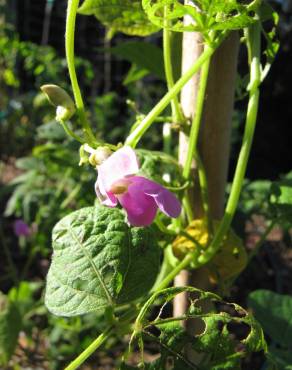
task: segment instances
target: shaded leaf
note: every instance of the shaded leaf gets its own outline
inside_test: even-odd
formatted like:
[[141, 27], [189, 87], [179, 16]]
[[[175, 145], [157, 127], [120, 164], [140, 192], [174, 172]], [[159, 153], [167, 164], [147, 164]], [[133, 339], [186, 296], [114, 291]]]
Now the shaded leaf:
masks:
[[291, 350], [286, 350], [280, 349], [273, 347], [269, 347], [269, 352], [267, 356], [268, 358], [268, 362], [276, 367], [277, 370], [292, 370], [292, 354]]
[[157, 46], [151, 43], [144, 42], [138, 41], [130, 41], [128, 42], [121, 43], [114, 47], [109, 49], [111, 53], [124, 59], [144, 69], [153, 74], [157, 77], [163, 80], [165, 79], [164, 67], [163, 60], [163, 53], [161, 49]]
[[141, 79], [150, 73], [147, 70], [137, 66], [138, 65], [133, 64], [132, 65], [126, 76], [123, 81], [124, 86], [125, 85], [128, 85]]
[[248, 304], [252, 309], [256, 318], [261, 324], [265, 333], [269, 335], [272, 339], [272, 340], [285, 347], [291, 346], [292, 328], [292, 297], [288, 295], [283, 295], [267, 290], [258, 290], [249, 294], [248, 300]]
[[[225, 281], [239, 274], [247, 266], [247, 254], [241, 239], [240, 239], [231, 228], [223, 241], [222, 245], [216, 254], [206, 267], [212, 282]], [[209, 241], [209, 236], [207, 226], [203, 219], [198, 219], [192, 221], [185, 230], [186, 232], [192, 239], [191, 239], [184, 235], [177, 237], [174, 241], [172, 247], [174, 256], [182, 260], [186, 254], [197, 249], [199, 244], [202, 248], [207, 248]], [[213, 224], [215, 232], [219, 225], [219, 222], [214, 221]]]
[[273, 215], [278, 221], [280, 223], [288, 225], [291, 225], [292, 215], [292, 173], [290, 172], [281, 180], [272, 184], [271, 189], [271, 196], [270, 198]]
[[21, 328], [21, 316], [16, 304], [10, 301], [9, 301], [8, 297], [0, 292], [0, 365], [6, 365], [14, 352], [17, 342], [19, 332]]

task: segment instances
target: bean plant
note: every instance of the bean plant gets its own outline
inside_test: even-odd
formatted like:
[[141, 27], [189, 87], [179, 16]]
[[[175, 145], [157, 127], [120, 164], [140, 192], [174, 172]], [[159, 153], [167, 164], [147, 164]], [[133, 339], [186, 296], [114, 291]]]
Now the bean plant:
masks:
[[[261, 0], [245, 1], [198, 0], [184, 3], [178, 0], [85, 0], [80, 7], [79, 0], [68, 0], [65, 43], [67, 61], [74, 99], [53, 80], [41, 88], [56, 109], [56, 118], [67, 134], [80, 143], [80, 171], [96, 171], [97, 179], [91, 190], [96, 193], [96, 203], [67, 215], [56, 224], [52, 233], [52, 260], [47, 277], [45, 303], [52, 315], [71, 317], [98, 311], [107, 328], [65, 368], [69, 370], [77, 369], [102, 345], [114, 337], [128, 338], [128, 345], [117, 364], [120, 369], [240, 369], [243, 359], [255, 352], [268, 351], [261, 327], [252, 314], [235, 303], [228, 303], [215, 293], [202, 290], [194, 286], [172, 286], [174, 279], [183, 270], [195, 271], [202, 268], [212, 283], [229, 287], [247, 265], [249, 259], [241, 241], [231, 227], [240, 197], [256, 124], [261, 84], [269, 70], [278, 48], [274, 27], [278, 20], [277, 15], [267, 3]], [[163, 51], [159, 63], [163, 62], [167, 92], [146, 115], [137, 111], [137, 117], [124, 141], [117, 143], [103, 142], [90, 124], [75, 69], [74, 42], [77, 12], [83, 15], [93, 15], [108, 28], [108, 38], [119, 32], [132, 36], [144, 37], [163, 31]], [[248, 75], [245, 94], [248, 98], [244, 133], [232, 184], [228, 196], [223, 217], [215, 220], [211, 215], [208, 194], [208, 177], [197, 146], [205, 101], [210, 65], [215, 52], [235, 32], [240, 33], [242, 46], [246, 48]], [[173, 66], [179, 58], [179, 48], [173, 49], [172, 37], [187, 32], [199, 32], [203, 41], [202, 53], [187, 71], [176, 77]], [[196, 73], [200, 73], [194, 118], [186, 116], [179, 102], [180, 91]], [[140, 146], [141, 140], [147, 131], [160, 124], [165, 152], [156, 152]], [[188, 294], [189, 305], [179, 317], [172, 314], [172, 301], [181, 293]], [[178, 136], [181, 131], [188, 137], [185, 163], [179, 163], [176, 157]], [[200, 200], [205, 214], [199, 218], [195, 214], [192, 194], [197, 187], [200, 191]], [[153, 343], [159, 354], [153, 361], [147, 361], [143, 353]], [[194, 320], [203, 324], [204, 329], [198, 334], [187, 329], [186, 323]], [[236, 335], [233, 328], [241, 325], [249, 329], [243, 338]], [[152, 61], [149, 46], [138, 56]], [[134, 69], [131, 75], [143, 76], [150, 71]], [[194, 162], [198, 172], [199, 185], [194, 182]], [[133, 364], [133, 352], [139, 352], [139, 359]], [[185, 16], [191, 21], [183, 22]]]

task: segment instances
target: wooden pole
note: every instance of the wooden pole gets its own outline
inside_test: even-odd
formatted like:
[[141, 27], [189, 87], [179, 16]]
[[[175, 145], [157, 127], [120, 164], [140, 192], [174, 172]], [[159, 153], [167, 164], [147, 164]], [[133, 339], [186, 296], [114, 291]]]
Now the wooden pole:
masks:
[[[205, 168], [208, 181], [210, 206], [211, 215], [213, 219], [221, 219], [224, 209], [224, 196], [228, 169], [231, 133], [231, 124], [234, 100], [234, 96], [239, 40], [238, 34], [234, 31], [215, 53], [211, 62], [199, 142], [199, 151]], [[183, 36], [182, 65], [182, 72], [188, 69], [201, 54], [203, 47], [202, 36], [197, 33], [185, 32]], [[189, 285], [206, 290], [212, 289], [204, 267], [194, 272], [182, 271], [175, 279], [175, 286]], [[181, 103], [185, 116], [192, 118], [195, 114], [196, 99], [199, 82], [198, 73], [183, 89], [181, 95]], [[190, 191], [195, 218], [202, 218], [202, 207], [195, 174], [195, 188]], [[185, 294], [181, 294], [174, 300], [174, 316], [183, 315], [189, 303]], [[186, 157], [188, 138], [184, 133], [180, 133], [179, 163], [183, 165]], [[203, 328], [198, 327], [194, 328], [193, 323], [187, 328], [193, 332], [199, 332]], [[190, 22], [186, 17], [185, 22]], [[191, 4], [190, 0], [185, 2]]]

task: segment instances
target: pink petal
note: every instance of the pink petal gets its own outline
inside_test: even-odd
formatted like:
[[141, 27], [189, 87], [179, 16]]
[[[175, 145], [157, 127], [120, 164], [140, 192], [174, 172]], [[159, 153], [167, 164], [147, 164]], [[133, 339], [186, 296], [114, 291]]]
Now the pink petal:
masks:
[[181, 205], [179, 201], [173, 193], [172, 193], [161, 185], [148, 179], [142, 177], [136, 176], [131, 177], [131, 181], [134, 181], [139, 186], [141, 190], [144, 194], [152, 197], [161, 211], [165, 214], [170, 217], [176, 218], [180, 215], [181, 211]]
[[95, 190], [98, 200], [99, 198], [100, 203], [106, 206], [111, 207], [115, 207], [118, 203], [118, 201], [115, 195], [110, 192], [106, 192], [104, 189], [102, 184], [99, 184], [98, 179], [95, 184]]
[[[129, 186], [127, 192], [123, 194], [118, 196], [119, 201], [127, 213], [129, 223], [134, 226], [146, 226], [150, 225], [153, 221], [156, 215], [157, 207], [156, 203], [153, 198], [144, 194], [141, 190], [140, 184], [138, 180], [138, 182], [132, 182]], [[132, 176], [130, 179], [132, 180]]]
[[117, 181], [122, 179], [127, 176], [136, 174], [139, 170], [139, 166], [138, 161], [136, 155], [134, 151], [131, 147], [125, 146], [115, 152], [98, 167], [98, 177], [97, 181], [99, 186], [99, 189], [103, 188], [107, 194], [110, 190], [112, 185]]

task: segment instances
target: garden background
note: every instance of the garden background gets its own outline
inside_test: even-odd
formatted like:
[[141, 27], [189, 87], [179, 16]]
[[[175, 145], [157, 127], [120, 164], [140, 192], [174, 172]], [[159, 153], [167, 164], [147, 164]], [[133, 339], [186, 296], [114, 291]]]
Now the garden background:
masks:
[[[96, 313], [69, 319], [50, 316], [43, 302], [43, 290], [51, 254], [51, 230], [59, 219], [74, 210], [95, 203], [93, 187], [96, 175], [92, 169], [85, 170], [78, 167], [78, 144], [66, 136], [61, 126], [54, 118], [54, 111], [39, 89], [44, 83], [56, 83], [70, 91], [70, 86], [64, 54], [64, 37], [67, 0], [0, 0], [0, 202], [1, 212], [0, 235], [0, 291], [12, 301], [18, 293], [18, 313], [10, 312], [8, 332], [17, 333], [9, 339], [3, 333], [8, 318], [0, 311], [0, 356], [3, 369], [59, 369], [92, 341], [98, 330], [102, 330], [102, 322], [97, 325]], [[165, 84], [161, 76], [161, 69], [154, 56], [149, 59], [142, 54], [129, 52], [122, 44], [141, 40], [116, 33], [110, 41], [106, 36], [106, 29], [92, 17], [77, 18], [76, 49], [77, 71], [90, 113], [90, 119], [98, 135], [110, 142], [121, 142], [137, 112], [146, 112], [165, 93]], [[269, 199], [272, 182], [284, 178], [291, 182], [292, 105], [291, 100], [292, 72], [292, 0], [271, 2], [281, 17], [277, 32], [280, 43], [280, 49], [270, 72], [261, 88], [260, 108], [254, 142], [247, 170], [247, 177], [233, 227], [243, 239], [248, 250], [252, 250], [266, 229], [269, 210]], [[247, 307], [252, 307], [250, 293], [260, 289], [267, 289], [279, 294], [292, 295], [292, 257], [290, 224], [274, 227], [260, 251], [237, 281], [228, 295], [228, 299]], [[228, 178], [232, 179], [243, 129], [245, 103], [242, 94], [243, 81], [238, 76], [233, 120], [232, 149]], [[110, 342], [84, 365], [84, 369], [114, 369], [114, 359], [122, 350], [124, 343], [117, 341], [114, 346]], [[269, 341], [276, 344], [276, 351], [283, 346], [286, 352], [280, 356], [284, 363], [279, 369], [292, 369], [292, 355], [274, 333], [277, 325], [272, 306], [265, 313], [265, 322], [275, 322], [274, 329], [264, 327]], [[149, 149], [160, 150], [163, 142], [152, 130], [143, 139]], [[246, 361], [245, 369], [263, 369], [265, 361], [260, 353]], [[17, 233], [16, 222], [20, 220], [26, 223], [29, 229], [25, 236]], [[162, 41], [160, 33], [145, 39], [159, 47]], [[239, 67], [242, 76], [245, 72], [244, 55], [239, 54]], [[286, 315], [291, 317], [292, 305], [290, 297], [290, 310]]]

